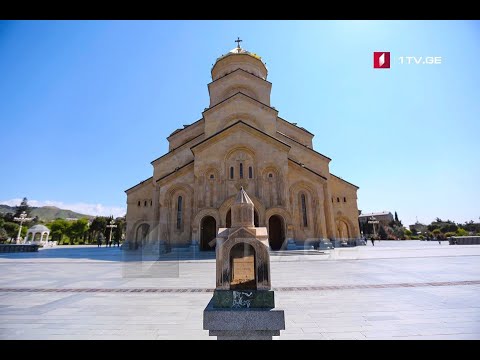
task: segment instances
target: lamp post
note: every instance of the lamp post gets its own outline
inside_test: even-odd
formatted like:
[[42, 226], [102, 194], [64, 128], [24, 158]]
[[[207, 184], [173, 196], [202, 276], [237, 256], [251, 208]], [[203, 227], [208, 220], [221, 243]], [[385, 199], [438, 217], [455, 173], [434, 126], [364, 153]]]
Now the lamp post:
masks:
[[373, 225], [374, 236], [376, 239], [376, 235], [375, 224], [378, 224], [379, 222], [376, 218], [372, 216], [371, 218], [370, 216], [368, 223]]
[[115, 228], [118, 226], [113, 224], [116, 222], [112, 219], [113, 220], [111, 220], [109, 225], [106, 225], [106, 227], [110, 228], [109, 241], [109, 246], [111, 246], [111, 240], [112, 236], [113, 228]]
[[18, 216], [20, 217], [14, 217], [14, 221], [16, 221], [20, 222], [20, 225], [17, 237], [16, 242], [19, 242], [20, 240], [21, 231], [22, 227], [24, 221], [30, 221], [34, 218], [27, 218], [27, 215], [25, 211], [24, 211]]

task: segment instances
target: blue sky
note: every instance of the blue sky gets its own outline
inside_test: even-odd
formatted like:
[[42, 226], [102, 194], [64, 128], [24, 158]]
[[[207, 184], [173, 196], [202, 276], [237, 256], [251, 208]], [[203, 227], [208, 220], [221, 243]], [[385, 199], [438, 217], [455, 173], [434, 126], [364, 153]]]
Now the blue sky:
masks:
[[[208, 103], [207, 83], [211, 81], [210, 70], [217, 57], [235, 47], [234, 40], [240, 35], [243, 47], [262, 56], [269, 69], [269, 79], [273, 84], [271, 103], [282, 117], [314, 133], [314, 148], [333, 159], [330, 165], [331, 172], [359, 186], [358, 205], [363, 212], [397, 211], [404, 224], [432, 221], [436, 216], [457, 221], [480, 220], [480, 69], [480, 21], [0, 21], [0, 137], [3, 151], [0, 181], [0, 203], [13, 204], [26, 195], [33, 205], [52, 204], [94, 214], [121, 215], [126, 209], [126, 189], [152, 175], [151, 161], [168, 151], [167, 136], [175, 129], [198, 120]], [[441, 65], [399, 65], [398, 56], [442, 56]], [[373, 51], [391, 51], [392, 69], [372, 69]]]

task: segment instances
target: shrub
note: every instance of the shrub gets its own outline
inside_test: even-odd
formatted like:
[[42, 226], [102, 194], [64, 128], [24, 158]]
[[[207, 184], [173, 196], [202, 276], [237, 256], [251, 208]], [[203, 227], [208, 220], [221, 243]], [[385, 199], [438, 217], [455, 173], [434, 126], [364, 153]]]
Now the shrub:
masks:
[[467, 236], [468, 234], [468, 233], [465, 229], [459, 228], [456, 231], [456, 235], [459, 236]]
[[456, 235], [456, 233], [454, 232], [449, 232], [445, 233], [445, 236], [446, 238], [451, 237]]
[[421, 240], [424, 240], [424, 236], [422, 235], [421, 235], [417, 237]]

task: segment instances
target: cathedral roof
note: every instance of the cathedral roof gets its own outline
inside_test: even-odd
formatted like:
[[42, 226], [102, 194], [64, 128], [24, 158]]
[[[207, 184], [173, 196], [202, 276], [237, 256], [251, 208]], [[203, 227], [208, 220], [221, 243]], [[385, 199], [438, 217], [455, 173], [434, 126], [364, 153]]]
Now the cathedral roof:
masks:
[[218, 62], [220, 60], [229, 56], [240, 55], [248, 55], [258, 60], [262, 61], [263, 64], [266, 65], [263, 62], [260, 56], [252, 52], [250, 52], [240, 47], [236, 47], [228, 52], [228, 53], [221, 56], [217, 58], [216, 62]]

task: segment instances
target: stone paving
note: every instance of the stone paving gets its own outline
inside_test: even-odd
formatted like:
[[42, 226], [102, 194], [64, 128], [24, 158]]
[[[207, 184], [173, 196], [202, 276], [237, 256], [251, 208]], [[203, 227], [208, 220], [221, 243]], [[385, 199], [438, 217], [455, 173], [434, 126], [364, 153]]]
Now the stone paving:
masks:
[[[331, 251], [294, 251], [271, 254], [272, 285], [276, 291], [276, 305], [285, 310], [286, 328], [278, 339], [480, 339], [480, 246], [450, 246], [445, 242], [397, 241], [382, 241], [355, 248], [338, 248]], [[203, 310], [211, 297], [215, 282], [215, 266], [213, 253], [171, 255], [158, 262], [148, 261], [125, 261], [125, 253], [118, 248], [76, 247], [63, 246], [32, 253], [0, 254], [0, 339], [215, 339], [202, 329]]]

